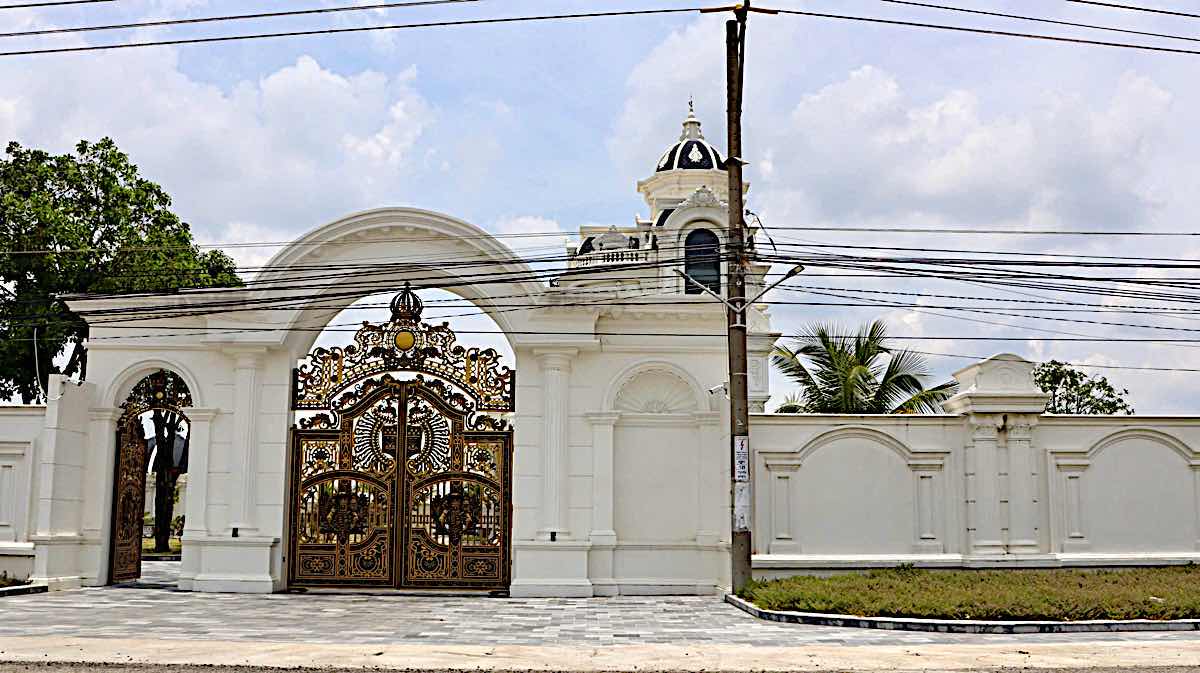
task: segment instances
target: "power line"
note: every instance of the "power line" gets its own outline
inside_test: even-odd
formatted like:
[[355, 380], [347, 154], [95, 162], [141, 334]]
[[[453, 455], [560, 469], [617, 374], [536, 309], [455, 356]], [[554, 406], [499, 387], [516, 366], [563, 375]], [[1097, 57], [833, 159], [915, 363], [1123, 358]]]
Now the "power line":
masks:
[[475, 2], [480, 0], [414, 0], [405, 2], [394, 2], [327, 8], [319, 8], [209, 17], [174, 19], [118, 24], [45, 29], [18, 32], [0, 33], [0, 38], [25, 37], [44, 35], [156, 27], [189, 24], [247, 20], [357, 11], [381, 9], [392, 9], [408, 7]]
[[0, 10], [13, 9], [34, 8], [55, 6], [78, 5], [92, 4], [106, 2], [113, 2], [117, 0], [44, 0], [46, 1], [33, 2], [11, 5], [0, 5]]
[[1067, 0], [1068, 2], [1127, 10], [1193, 18], [1200, 18], [1200, 14], [1190, 13], [1173, 10], [1169, 10], [1139, 6], [1091, 0]]
[[780, 14], [806, 16], [810, 17], [910, 27], [933, 29], [960, 32], [1076, 44], [1193, 55], [1200, 55], [1200, 51], [1166, 47], [1094, 40], [1061, 36], [1046, 35], [938, 24], [887, 19], [872, 17], [845, 15], [793, 10], [780, 9], [775, 11]]
[[662, 14], [699, 12], [699, 7], [685, 8], [666, 8], [601, 12], [472, 19], [356, 27], [336, 28], [196, 38], [186, 38], [154, 41], [23, 50], [0, 52], [0, 57], [63, 53], [86, 52], [144, 47], [185, 45], [276, 38], [352, 33], [375, 31], [511, 23], [610, 17], [638, 16]]
[[284, 241], [249, 241], [183, 245], [137, 246], [123, 247], [113, 251], [95, 247], [87, 248], [36, 248], [8, 251], [0, 251], [0, 255], [69, 254], [151, 252], [168, 250], [213, 249], [230, 249], [286, 247], [341, 246], [345, 245], [360, 246], [370, 243], [401, 242], [426, 242], [450, 239], [459, 240], [514, 239], [527, 238], [572, 237], [571, 232], [561, 231], [542, 232], [497, 233], [467, 234], [449, 236], [445, 235], [380, 238], [365, 240], [306, 241], [302, 240]]
[[839, 243], [791, 242], [786, 240], [778, 244], [784, 246], [826, 249], [844, 249], [889, 250], [911, 252], [926, 252], [968, 254], [986, 254], [1010, 256], [1035, 257], [1047, 257], [1106, 260], [1135, 260], [1141, 262], [1193, 262], [1196, 258], [1172, 258], [1094, 255], [1070, 253], [1049, 253], [1026, 251], [1008, 251], [990, 250], [983, 252], [961, 249], [902, 247], [878, 245], [858, 245]]
[[1199, 38], [1135, 30], [1116, 27], [1060, 20], [998, 12], [904, 0], [877, 0], [889, 4], [912, 6], [977, 15], [1020, 20], [1073, 27], [1177, 40], [1196, 42], [1200, 42]]
[[[1028, 230], [1004, 229], [924, 228], [771, 225], [771, 230], [828, 232], [937, 234], [968, 235], [1094, 236], [1196, 237], [1200, 237], [1200, 232], [1169, 231], [1165, 232], [1121, 230]], [[0, 250], [0, 255], [122, 253], [197, 249], [250, 249], [255, 248], [363, 245], [365, 241], [249, 241], [206, 243], [170, 246], [133, 246], [112, 250], [100, 248], [39, 248], [4, 251]], [[576, 238], [578, 234], [561, 230], [550, 230], [541, 232], [491, 233], [456, 235], [455, 240], [509, 239], [562, 237]], [[440, 235], [423, 237], [373, 238], [365, 243], [402, 242], [425, 242], [443, 240], [448, 237]]]
[[897, 233], [971, 235], [1024, 235], [1047, 236], [1138, 236], [1161, 237], [1200, 237], [1200, 232], [1192, 231], [1187, 232], [1181, 231], [1158, 232], [1150, 231], [1116, 230], [1048, 230], [1000, 229], [935, 228], [873, 227], [814, 226], [771, 225], [770, 229], [777, 230], [832, 232]]

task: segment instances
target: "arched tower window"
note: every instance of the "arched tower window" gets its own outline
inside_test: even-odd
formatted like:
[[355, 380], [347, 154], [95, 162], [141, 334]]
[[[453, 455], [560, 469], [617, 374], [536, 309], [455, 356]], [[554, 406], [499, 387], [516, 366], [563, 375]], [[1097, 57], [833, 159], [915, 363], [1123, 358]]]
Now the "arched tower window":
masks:
[[[685, 273], [713, 292], [721, 293], [720, 242], [716, 234], [706, 229], [698, 229], [689, 233], [685, 240]], [[689, 281], [685, 289], [685, 294], [701, 294], [702, 290], [696, 284]]]

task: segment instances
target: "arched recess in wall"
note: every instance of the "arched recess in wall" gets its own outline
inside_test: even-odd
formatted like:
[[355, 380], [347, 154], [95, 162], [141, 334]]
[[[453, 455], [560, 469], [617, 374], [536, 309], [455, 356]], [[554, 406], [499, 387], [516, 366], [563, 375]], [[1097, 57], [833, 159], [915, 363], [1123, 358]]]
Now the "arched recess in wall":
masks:
[[[718, 295], [721, 291], [720, 238], [709, 229], [699, 228], [688, 232], [684, 240], [684, 269], [686, 274], [706, 288]], [[692, 281], [685, 286], [685, 294], [700, 294], [704, 291]]]
[[[926, 545], [938, 550], [945, 532], [941, 472], [944, 455], [919, 456], [902, 441], [886, 433], [866, 426], [847, 426], [822, 432], [791, 452], [775, 452], [764, 456], [755, 477], [758, 491], [759, 517], [766, 539], [760, 542], [773, 554], [844, 554], [848, 553], [909, 554]], [[861, 497], [861, 493], [872, 493], [869, 502]]]
[[[703, 428], [697, 421], [697, 412], [706, 411], [701, 405], [703, 393], [688, 374], [673, 365], [662, 363], [641, 363], [617, 378], [609, 394], [609, 408], [617, 413], [613, 434], [613, 528], [621, 545], [686, 544], [694, 541], [701, 528], [701, 487], [707, 435], [712, 428]], [[639, 573], [653, 573], [672, 580], [686, 579], [686, 570], [645, 569]]]
[[1055, 450], [1057, 468], [1051, 495], [1058, 522], [1055, 544], [1069, 552], [1110, 553], [1137, 553], [1153, 550], [1193, 552], [1200, 537], [1200, 510], [1196, 501], [1197, 470], [1200, 466], [1200, 453], [1176, 437], [1156, 429], [1134, 427], [1113, 432], [1092, 444], [1086, 451]]

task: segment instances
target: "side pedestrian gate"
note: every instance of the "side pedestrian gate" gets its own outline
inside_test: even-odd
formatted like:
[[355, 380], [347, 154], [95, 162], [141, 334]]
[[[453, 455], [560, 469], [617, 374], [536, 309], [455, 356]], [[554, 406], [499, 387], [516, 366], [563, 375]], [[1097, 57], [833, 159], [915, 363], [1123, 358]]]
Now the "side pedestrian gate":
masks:
[[511, 574], [511, 485], [512, 429], [498, 414], [514, 411], [516, 373], [501, 364], [496, 350], [461, 347], [447, 324], [435, 326], [420, 321], [422, 302], [408, 285], [391, 302], [392, 319], [380, 325], [365, 323], [346, 348], [315, 349], [295, 372], [292, 406], [300, 418], [292, 433], [288, 570], [290, 586], [507, 590]]

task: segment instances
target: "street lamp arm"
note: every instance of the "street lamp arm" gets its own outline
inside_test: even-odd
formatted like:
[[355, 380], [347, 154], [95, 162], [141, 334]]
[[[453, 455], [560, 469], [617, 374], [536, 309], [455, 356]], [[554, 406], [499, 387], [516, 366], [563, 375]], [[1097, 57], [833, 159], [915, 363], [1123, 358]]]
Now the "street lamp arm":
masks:
[[779, 285], [804, 271], [804, 265], [796, 265], [786, 273], [783, 277], [767, 286], [753, 298], [746, 302], [749, 305], [753, 304]]
[[686, 281], [696, 285], [702, 292], [709, 295], [726, 306], [730, 310], [736, 313], [740, 313], [742, 309], [731, 303], [714, 292], [709, 288], [682, 270], [675, 269], [675, 273], [684, 278]]

